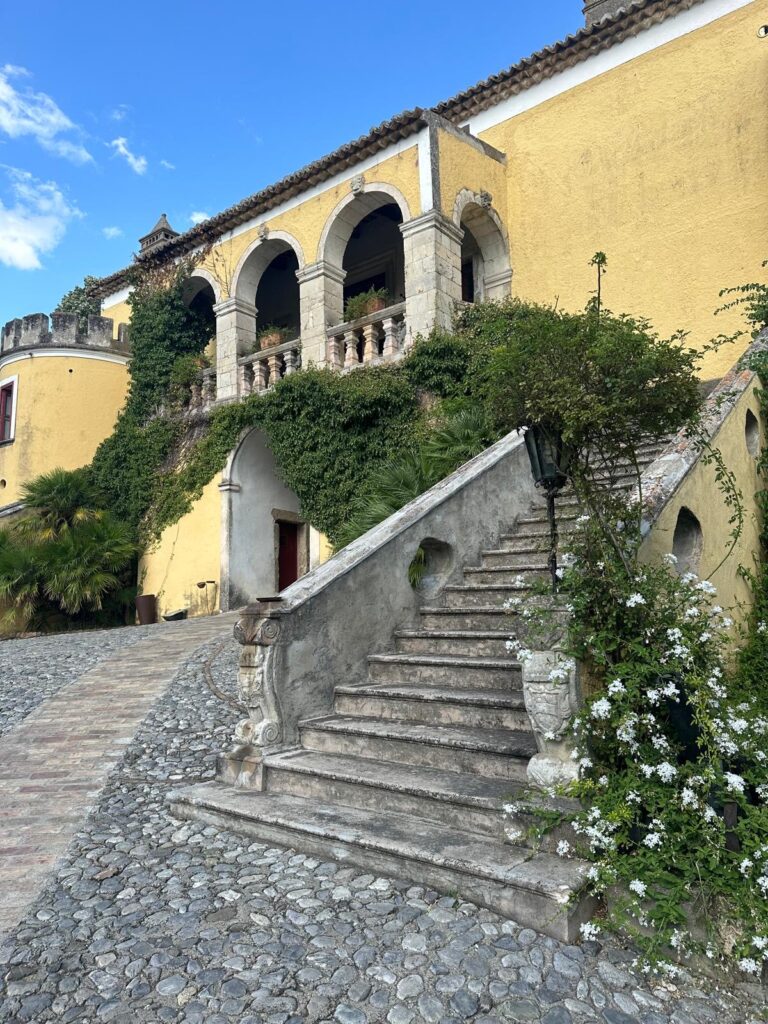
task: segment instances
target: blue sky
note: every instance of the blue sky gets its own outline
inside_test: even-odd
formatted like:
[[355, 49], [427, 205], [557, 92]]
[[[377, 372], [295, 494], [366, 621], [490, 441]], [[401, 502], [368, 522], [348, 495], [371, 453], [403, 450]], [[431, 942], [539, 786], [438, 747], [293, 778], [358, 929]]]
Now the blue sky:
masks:
[[454, 0], [392, 0], [384, 6], [311, 0], [276, 3], [235, 0], [216, 5], [198, 0], [138, 0], [116, 5], [90, 0], [0, 4], [0, 324], [13, 317], [52, 310], [63, 293], [88, 274], [105, 275], [130, 263], [139, 236], [147, 232], [163, 210], [176, 230], [188, 229], [195, 218], [216, 213], [404, 109], [432, 105], [582, 26], [581, 0], [487, 0], [480, 6]]

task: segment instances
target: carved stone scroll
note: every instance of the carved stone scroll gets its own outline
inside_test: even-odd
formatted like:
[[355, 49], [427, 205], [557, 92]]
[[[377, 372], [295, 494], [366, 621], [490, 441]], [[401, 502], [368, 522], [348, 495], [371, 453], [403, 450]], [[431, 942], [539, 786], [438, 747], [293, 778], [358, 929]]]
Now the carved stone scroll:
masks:
[[282, 717], [276, 690], [275, 662], [281, 631], [278, 617], [270, 615], [269, 603], [248, 606], [234, 628], [234, 636], [242, 646], [239, 660], [238, 679], [239, 698], [249, 714], [235, 726], [233, 748], [219, 758], [219, 778], [241, 788], [262, 789], [264, 784], [263, 756], [267, 751], [279, 747], [282, 739]]
[[556, 650], [534, 652], [522, 667], [525, 706], [534, 732], [539, 752], [531, 758], [527, 771], [529, 783], [536, 788], [548, 790], [575, 781], [579, 771], [571, 755], [572, 745], [567, 735], [569, 726], [577, 707], [576, 669], [572, 661]]

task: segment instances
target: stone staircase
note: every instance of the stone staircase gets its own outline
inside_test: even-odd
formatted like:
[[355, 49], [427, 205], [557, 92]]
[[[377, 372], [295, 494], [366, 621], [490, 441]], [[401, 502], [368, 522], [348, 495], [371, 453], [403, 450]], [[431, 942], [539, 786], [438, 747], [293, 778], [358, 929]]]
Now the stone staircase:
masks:
[[[421, 607], [418, 628], [395, 631], [392, 651], [369, 656], [367, 680], [337, 680], [333, 714], [300, 722], [298, 747], [264, 755], [265, 781], [262, 792], [208, 784], [179, 792], [171, 797], [175, 813], [244, 832], [258, 839], [345, 861], [376, 872], [403, 876], [467, 898], [557, 938], [572, 941], [592, 909], [589, 900], [577, 894], [585, 881], [586, 863], [557, 856], [553, 849], [563, 827], [536, 845], [529, 837], [536, 803], [543, 801], [567, 815], [574, 803], [527, 795], [526, 763], [538, 749], [525, 708], [520, 665], [506, 650], [509, 637], [524, 639], [524, 619], [503, 606], [511, 597], [529, 598], [533, 582], [545, 578], [549, 528], [544, 505], [533, 506], [493, 548], [483, 552], [480, 566], [464, 567], [461, 582], [444, 587], [436, 604]], [[560, 536], [565, 539], [580, 514], [574, 497], [564, 494], [557, 504]], [[661, 449], [648, 447], [641, 454], [646, 466]]]

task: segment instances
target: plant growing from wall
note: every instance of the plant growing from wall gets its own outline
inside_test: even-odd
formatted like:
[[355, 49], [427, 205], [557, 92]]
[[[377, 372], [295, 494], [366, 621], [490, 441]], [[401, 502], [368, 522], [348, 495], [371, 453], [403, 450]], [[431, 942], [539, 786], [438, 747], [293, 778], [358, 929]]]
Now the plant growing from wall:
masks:
[[98, 279], [92, 276], [85, 276], [82, 285], [77, 285], [64, 295], [55, 310], [59, 312], [76, 314], [78, 318], [78, 329], [81, 333], [85, 333], [87, 328], [88, 315], [101, 315], [101, 301], [96, 292], [96, 287], [98, 283]]

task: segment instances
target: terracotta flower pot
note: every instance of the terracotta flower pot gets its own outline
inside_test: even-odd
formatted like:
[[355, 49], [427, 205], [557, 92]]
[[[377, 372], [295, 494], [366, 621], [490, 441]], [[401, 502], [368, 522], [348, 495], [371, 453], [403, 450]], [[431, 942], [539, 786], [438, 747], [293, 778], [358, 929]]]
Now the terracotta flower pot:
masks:
[[365, 308], [366, 310], [366, 316], [380, 311], [386, 308], [386, 300], [380, 297], [371, 297], [366, 304]]
[[262, 350], [278, 346], [283, 340], [283, 332], [275, 330], [264, 334], [259, 337], [260, 346]]

